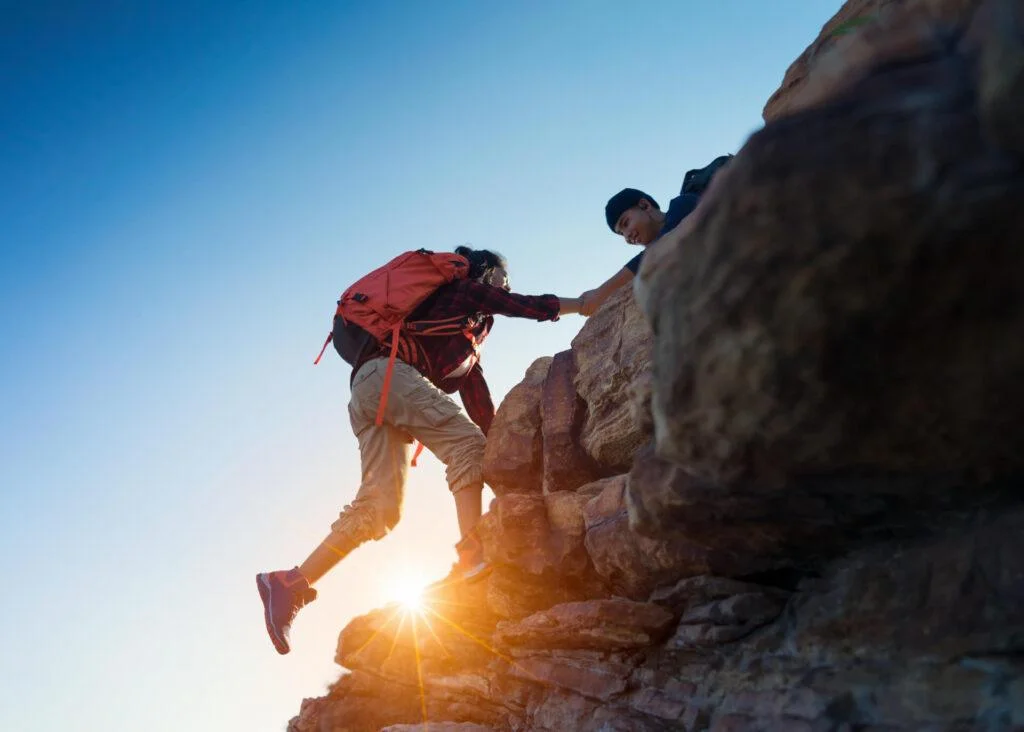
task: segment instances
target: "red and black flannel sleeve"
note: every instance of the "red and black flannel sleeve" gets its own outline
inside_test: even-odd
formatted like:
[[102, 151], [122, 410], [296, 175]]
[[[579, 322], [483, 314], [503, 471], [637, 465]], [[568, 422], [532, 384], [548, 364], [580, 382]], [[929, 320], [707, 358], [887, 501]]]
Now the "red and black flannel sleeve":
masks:
[[484, 434], [487, 435], [495, 414], [495, 408], [480, 364], [478, 361], [461, 382], [459, 389], [460, 396], [467, 413], [471, 420], [479, 426]]
[[525, 318], [541, 321], [558, 320], [560, 305], [558, 296], [548, 294], [536, 296], [523, 295], [507, 292], [502, 289], [472, 281], [462, 281], [457, 288], [452, 291], [451, 305], [462, 312], [477, 312], [486, 314]]

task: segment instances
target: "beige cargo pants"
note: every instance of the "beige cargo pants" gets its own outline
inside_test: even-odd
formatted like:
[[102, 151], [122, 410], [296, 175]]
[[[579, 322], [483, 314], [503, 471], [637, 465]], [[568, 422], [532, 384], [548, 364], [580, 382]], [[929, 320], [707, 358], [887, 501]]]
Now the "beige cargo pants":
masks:
[[364, 542], [383, 538], [399, 521], [414, 437], [446, 464], [446, 478], [452, 494], [466, 488], [482, 488], [482, 466], [485, 438], [480, 428], [466, 416], [452, 398], [437, 388], [414, 368], [401, 361], [395, 362], [383, 423], [379, 428], [375, 424], [387, 363], [387, 358], [378, 358], [363, 364], [353, 379], [349, 409], [351, 426], [359, 442], [362, 470], [361, 484], [355, 499], [344, 508], [334, 523], [328, 541], [335, 549], [346, 553]]

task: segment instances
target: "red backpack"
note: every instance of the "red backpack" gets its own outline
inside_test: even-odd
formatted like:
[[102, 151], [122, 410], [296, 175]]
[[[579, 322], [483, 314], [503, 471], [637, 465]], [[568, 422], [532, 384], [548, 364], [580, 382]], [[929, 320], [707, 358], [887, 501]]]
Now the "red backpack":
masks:
[[337, 351], [345, 361], [354, 366], [366, 346], [373, 343], [390, 346], [390, 353], [375, 424], [381, 426], [401, 333], [429, 336], [451, 335], [463, 333], [473, 338], [467, 331], [466, 318], [458, 317], [434, 321], [406, 321], [421, 303], [441, 286], [469, 276], [469, 262], [465, 257], [452, 253], [436, 253], [423, 249], [403, 253], [355, 282], [341, 295], [336, 309], [333, 328], [314, 364], [319, 362], [328, 344], [333, 340]]

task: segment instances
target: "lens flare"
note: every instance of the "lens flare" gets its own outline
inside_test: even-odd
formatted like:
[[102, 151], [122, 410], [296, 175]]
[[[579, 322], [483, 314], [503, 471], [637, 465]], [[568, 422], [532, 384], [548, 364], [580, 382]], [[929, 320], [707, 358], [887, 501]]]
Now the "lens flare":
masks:
[[424, 609], [423, 595], [426, 583], [419, 577], [413, 576], [397, 577], [392, 583], [391, 595], [405, 611], [419, 613]]

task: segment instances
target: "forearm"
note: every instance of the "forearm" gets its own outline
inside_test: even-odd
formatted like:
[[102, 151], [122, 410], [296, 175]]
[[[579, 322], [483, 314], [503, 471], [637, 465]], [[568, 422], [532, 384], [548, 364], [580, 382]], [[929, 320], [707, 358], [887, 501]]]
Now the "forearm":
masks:
[[633, 280], [634, 276], [633, 272], [626, 268], [623, 268], [604, 283], [598, 288], [595, 297], [598, 305], [602, 303], [610, 297], [613, 293]]
[[585, 316], [589, 317], [615, 292], [632, 281], [635, 275], [629, 268], [623, 268], [596, 289], [585, 292], [581, 297], [582, 305], [579, 312]]
[[559, 297], [559, 315], [574, 314], [578, 314], [583, 306], [583, 301], [582, 297], [570, 298], [565, 298]]

